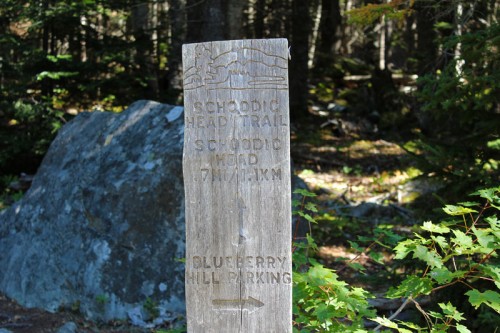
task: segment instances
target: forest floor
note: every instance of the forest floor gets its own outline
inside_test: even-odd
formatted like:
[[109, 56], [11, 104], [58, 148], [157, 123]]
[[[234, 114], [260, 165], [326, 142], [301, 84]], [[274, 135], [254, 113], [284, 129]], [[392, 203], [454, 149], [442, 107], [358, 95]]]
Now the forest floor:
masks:
[[[436, 185], [430, 184], [422, 184], [418, 178], [420, 174], [409, 155], [396, 143], [375, 132], [363, 132], [362, 123], [366, 125], [366, 121], [362, 119], [350, 123], [349, 128], [342, 124], [339, 132], [339, 122], [318, 118], [316, 122], [293, 132], [291, 149], [295, 172], [317, 196], [314, 200], [319, 209], [316, 219], [319, 223], [311, 226], [311, 232], [320, 246], [318, 256], [325, 265], [336, 268], [347, 260], [359, 261], [367, 270], [377, 274], [384, 270], [367, 256], [352, 251], [349, 241], [356, 241], [359, 235], [368, 235], [377, 227], [387, 225], [401, 233], [410, 232], [413, 225], [419, 221], [418, 205], [413, 205], [418, 197], [432, 191]], [[134, 327], [125, 321], [116, 321], [105, 323], [97, 323], [86, 320], [80, 315], [67, 310], [51, 313], [37, 309], [24, 308], [0, 294], [0, 332], [30, 333], [45, 332], [73, 333], [78, 332], [130, 332], [169, 332], [168, 327], [149, 329]], [[363, 280], [359, 272], [345, 270], [343, 277]], [[377, 294], [378, 283], [373, 283], [373, 275], [371, 282], [361, 284], [366, 288]], [[388, 254], [381, 261], [389, 262], [392, 256]]]
[[112, 322], [104, 324], [97, 323], [86, 320], [80, 315], [67, 311], [60, 311], [55, 313], [51, 313], [37, 308], [25, 308], [21, 306], [14, 301], [0, 294], [0, 333], [6, 333], [10, 332], [19, 333], [53, 333], [57, 332], [62, 333], [98, 332], [109, 333], [114, 332], [116, 333], [121, 332], [138, 333], [143, 331], [121, 322]]
[[[439, 208], [439, 203], [431, 194], [439, 188], [440, 184], [431, 182], [425, 178], [417, 167], [415, 159], [401, 147], [401, 142], [379, 133], [362, 131], [368, 120], [360, 118], [350, 122], [349, 130], [343, 130], [339, 135], [338, 126], [339, 122], [326, 121], [322, 120], [308, 130], [301, 129], [296, 135], [292, 135], [292, 145], [291, 149], [295, 172], [307, 185], [308, 189], [317, 195], [313, 200], [319, 210], [315, 215], [316, 224], [310, 224], [307, 228], [319, 246], [318, 256], [324, 265], [334, 269], [343, 268], [346, 264], [356, 262], [364, 266], [367, 271], [357, 272], [342, 269], [341, 277], [345, 279], [358, 279], [364, 288], [376, 292], [379, 284], [374, 273], [387, 274], [387, 269], [392, 259], [392, 253], [381, 248], [382, 257], [379, 263], [374, 262], [368, 255], [352, 248], [352, 242], [357, 242], [362, 247], [369, 246], [370, 242], [362, 244], [361, 239], [375, 239], [374, 229], [380, 228], [393, 231], [401, 236], [409, 235], [415, 225], [421, 223], [424, 216], [429, 217], [429, 209], [431, 204]], [[367, 275], [372, 277], [368, 284], [361, 283]]]

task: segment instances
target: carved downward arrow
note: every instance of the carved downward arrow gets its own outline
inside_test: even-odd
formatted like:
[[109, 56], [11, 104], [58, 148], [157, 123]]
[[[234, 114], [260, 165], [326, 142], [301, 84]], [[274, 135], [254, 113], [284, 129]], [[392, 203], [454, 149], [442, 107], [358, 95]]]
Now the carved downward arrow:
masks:
[[265, 305], [265, 304], [258, 300], [252, 297], [248, 297], [248, 299], [232, 299], [234, 300], [216, 299], [212, 300], [212, 304], [219, 309], [224, 310], [236, 310], [245, 309], [249, 311], [257, 310]]

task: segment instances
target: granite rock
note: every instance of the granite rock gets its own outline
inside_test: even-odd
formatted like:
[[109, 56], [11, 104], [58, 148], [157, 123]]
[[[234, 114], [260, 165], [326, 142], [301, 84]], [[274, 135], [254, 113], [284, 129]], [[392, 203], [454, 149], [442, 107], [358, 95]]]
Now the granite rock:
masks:
[[150, 101], [138, 101], [121, 113], [101, 112], [81, 113], [59, 131], [35, 177], [31, 187], [22, 200], [0, 213], [0, 291], [27, 307], [37, 307], [52, 311], [65, 307], [78, 307], [89, 318], [127, 318], [127, 311], [142, 306], [147, 299], [154, 300], [161, 308], [173, 313], [185, 312], [184, 296], [183, 265], [178, 259], [183, 257], [185, 248], [184, 197], [182, 174], [183, 119], [181, 107], [170, 106]]

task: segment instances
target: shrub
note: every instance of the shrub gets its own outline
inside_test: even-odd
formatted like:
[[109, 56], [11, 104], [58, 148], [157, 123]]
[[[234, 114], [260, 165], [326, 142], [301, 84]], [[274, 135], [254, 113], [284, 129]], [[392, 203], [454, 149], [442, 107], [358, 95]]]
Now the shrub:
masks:
[[[367, 319], [380, 324], [373, 331], [378, 331], [384, 327], [404, 333], [413, 332], [448, 332], [454, 330], [462, 333], [470, 332], [466, 325], [473, 326], [481, 325], [481, 329], [490, 328], [493, 332], [500, 324], [497, 319], [500, 312], [500, 263], [498, 257], [500, 246], [500, 221], [497, 215], [500, 210], [500, 187], [479, 190], [473, 194], [479, 201], [468, 201], [453, 205], [446, 205], [443, 209], [446, 216], [439, 224], [428, 221], [423, 223], [413, 237], [398, 241], [394, 249], [396, 260], [407, 260], [412, 271], [397, 286], [389, 288], [384, 297], [390, 299], [402, 299], [402, 306], [388, 318], [376, 315], [368, 302], [371, 294], [359, 287], [353, 287], [341, 280], [335, 271], [325, 267], [309, 255], [310, 250], [317, 249], [312, 237], [308, 236], [306, 243], [297, 243], [294, 255], [294, 305], [294, 332], [368, 332], [366, 325]], [[397, 320], [397, 316], [410, 304], [414, 305], [423, 317], [423, 323]], [[424, 309], [418, 298], [428, 295], [437, 300], [437, 306]], [[460, 302], [461, 297], [475, 310], [469, 313], [466, 306]], [[451, 290], [449, 294], [442, 293], [443, 290]]]

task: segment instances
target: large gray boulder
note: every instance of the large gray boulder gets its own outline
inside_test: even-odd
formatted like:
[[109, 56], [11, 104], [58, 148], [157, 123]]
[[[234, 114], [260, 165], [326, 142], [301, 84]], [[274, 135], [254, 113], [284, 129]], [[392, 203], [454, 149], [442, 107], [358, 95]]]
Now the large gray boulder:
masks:
[[79, 305], [81, 311], [90, 318], [127, 318], [132, 314], [139, 317], [145, 303], [158, 305], [161, 315], [184, 312], [184, 295], [183, 266], [178, 260], [184, 256], [184, 197], [182, 171], [183, 120], [181, 107], [174, 107], [149, 101], [138, 101], [120, 114], [104, 112], [82, 113], [62, 128], [49, 150], [29, 190], [22, 200], [0, 214], [0, 291], [28, 307], [38, 307], [54, 311], [61, 307], [74, 307]]

